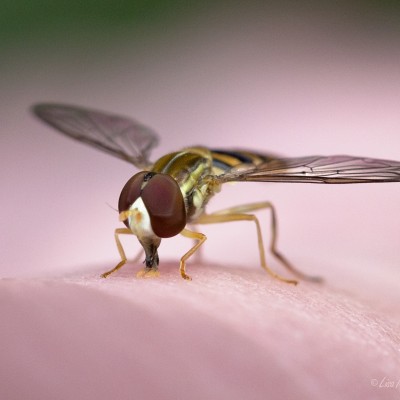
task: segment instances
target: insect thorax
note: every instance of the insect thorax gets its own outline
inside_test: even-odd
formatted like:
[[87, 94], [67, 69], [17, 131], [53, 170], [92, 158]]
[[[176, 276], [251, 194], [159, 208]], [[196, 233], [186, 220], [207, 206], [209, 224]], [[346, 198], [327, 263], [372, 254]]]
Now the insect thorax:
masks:
[[202, 214], [205, 206], [210, 198], [214, 193], [219, 191], [219, 187], [212, 178], [212, 157], [211, 153], [207, 148], [199, 147], [191, 147], [178, 152], [170, 153], [162, 157], [156, 161], [152, 169], [154, 172], [167, 174], [173, 177], [177, 182], [181, 190], [185, 203], [188, 223], [192, 221]]

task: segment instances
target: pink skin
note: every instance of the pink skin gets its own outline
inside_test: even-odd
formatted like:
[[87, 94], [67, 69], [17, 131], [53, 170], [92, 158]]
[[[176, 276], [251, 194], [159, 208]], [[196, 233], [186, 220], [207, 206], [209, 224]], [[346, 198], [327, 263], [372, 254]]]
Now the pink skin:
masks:
[[[57, 399], [86, 398], [106, 399], [113, 398], [167, 399], [188, 398], [194, 399], [217, 398], [241, 399], [288, 398], [331, 399], [377, 398], [398, 399], [400, 389], [385, 386], [398, 385], [400, 365], [399, 311], [392, 306], [400, 301], [400, 294], [382, 281], [373, 296], [356, 285], [356, 280], [338, 288], [329, 283], [319, 285], [302, 282], [296, 287], [269, 278], [261, 269], [216, 265], [190, 265], [191, 282], [184, 281], [178, 274], [176, 262], [164, 262], [160, 279], [138, 279], [133, 276], [139, 267], [128, 265], [108, 279], [99, 279], [98, 272], [62, 279], [27, 281], [2, 281], [0, 291], [0, 310], [3, 321], [1, 340], [3, 346], [0, 373], [2, 377], [1, 398]], [[386, 288], [386, 299], [382, 293]]]

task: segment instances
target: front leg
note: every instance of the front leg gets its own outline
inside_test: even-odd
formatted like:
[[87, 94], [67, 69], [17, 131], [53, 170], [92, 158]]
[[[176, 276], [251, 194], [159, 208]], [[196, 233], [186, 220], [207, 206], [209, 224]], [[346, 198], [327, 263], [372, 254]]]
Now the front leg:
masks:
[[182, 235], [188, 238], [194, 239], [198, 241], [190, 250], [181, 257], [180, 264], [180, 271], [182, 278], [186, 279], [187, 280], [191, 280], [190, 276], [186, 274], [186, 260], [198, 250], [200, 246], [204, 243], [207, 238], [204, 234], [186, 229], [185, 229], [181, 231]]
[[[113, 273], [117, 271], [125, 264], [127, 260], [123, 247], [119, 238], [120, 233], [121, 234], [133, 234], [131, 230], [127, 228], [119, 228], [114, 231], [114, 236], [116, 243], [117, 248], [120, 255], [121, 260], [117, 265], [117, 266], [110, 270], [102, 274], [101, 275], [102, 278], [106, 278]], [[135, 262], [140, 259], [143, 253], [143, 250], [141, 250], [135, 259]]]

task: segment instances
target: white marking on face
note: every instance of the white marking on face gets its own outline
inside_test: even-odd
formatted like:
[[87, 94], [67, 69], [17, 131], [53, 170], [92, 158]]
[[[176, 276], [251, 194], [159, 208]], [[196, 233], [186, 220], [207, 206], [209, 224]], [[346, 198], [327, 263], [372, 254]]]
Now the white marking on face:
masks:
[[152, 229], [149, 214], [147, 209], [143, 202], [142, 198], [140, 196], [131, 206], [129, 209], [133, 214], [129, 216], [128, 221], [130, 228], [135, 235], [140, 238], [147, 237], [156, 237], [156, 236]]

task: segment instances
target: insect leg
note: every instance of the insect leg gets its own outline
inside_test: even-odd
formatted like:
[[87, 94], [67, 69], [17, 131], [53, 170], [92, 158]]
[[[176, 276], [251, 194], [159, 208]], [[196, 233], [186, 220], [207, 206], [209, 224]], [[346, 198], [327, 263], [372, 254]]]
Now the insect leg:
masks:
[[233, 207], [233, 208], [224, 210], [216, 213], [209, 214], [205, 214], [200, 217], [196, 220], [196, 223], [201, 224], [209, 224], [226, 222], [237, 221], [253, 221], [256, 226], [260, 259], [262, 267], [272, 276], [277, 279], [288, 283], [296, 285], [297, 281], [295, 280], [287, 279], [281, 276], [268, 267], [265, 258], [265, 254], [261, 230], [259, 220], [255, 215], [239, 212], [241, 209], [241, 207]]
[[180, 233], [185, 237], [197, 240], [197, 243], [186, 253], [181, 257], [180, 264], [180, 271], [182, 278], [189, 280], [191, 280], [190, 275], [189, 277], [186, 273], [186, 268], [185, 270], [186, 261], [189, 257], [195, 253], [204, 242], [207, 238], [206, 235], [203, 234], [199, 232], [191, 231], [187, 229], [183, 229]]
[[308, 275], [295, 268], [277, 249], [277, 217], [275, 208], [272, 203], [267, 201], [263, 202], [254, 203], [233, 207], [215, 212], [210, 215], [223, 215], [231, 213], [246, 213], [263, 209], [269, 209], [271, 212], [271, 232], [270, 251], [282, 264], [286, 268], [294, 275], [303, 280], [315, 282], [322, 282], [322, 277]]
[[[105, 278], [109, 276], [111, 274], [118, 270], [126, 263], [127, 259], [122, 245], [120, 241], [119, 236], [121, 234], [133, 234], [131, 230], [127, 228], [118, 228], [117, 230], [116, 228], [114, 235], [116, 243], [121, 259], [121, 260], [117, 265], [117, 266], [110, 270], [102, 274], [101, 277]], [[143, 251], [141, 251], [135, 259], [136, 262], [141, 256]]]
[[[203, 257], [203, 251], [204, 249], [201, 245], [196, 251], [192, 260], [195, 260], [196, 264], [202, 264], [204, 260]], [[195, 225], [189, 225], [191, 231], [197, 233], [198, 233], [198, 231]], [[194, 245], [197, 243], [198, 239], [194, 238], [193, 241]]]

